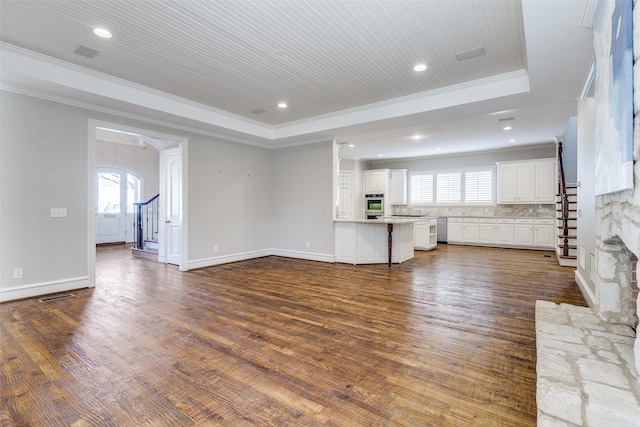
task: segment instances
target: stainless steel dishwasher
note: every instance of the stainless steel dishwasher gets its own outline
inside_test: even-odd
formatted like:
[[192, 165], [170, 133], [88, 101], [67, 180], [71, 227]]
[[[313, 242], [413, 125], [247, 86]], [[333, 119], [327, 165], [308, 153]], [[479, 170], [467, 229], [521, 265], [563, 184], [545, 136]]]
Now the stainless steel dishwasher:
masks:
[[438, 217], [437, 222], [437, 242], [440, 243], [447, 243], [447, 217]]

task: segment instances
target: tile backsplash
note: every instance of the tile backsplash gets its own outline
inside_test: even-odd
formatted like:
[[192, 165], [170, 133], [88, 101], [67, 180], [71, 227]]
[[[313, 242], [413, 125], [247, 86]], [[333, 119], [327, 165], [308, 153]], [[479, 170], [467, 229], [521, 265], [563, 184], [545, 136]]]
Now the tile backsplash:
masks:
[[488, 207], [453, 206], [445, 207], [417, 207], [405, 205], [396, 205], [392, 207], [393, 215], [426, 215], [432, 217], [456, 217], [460, 216], [479, 217], [525, 217], [556, 218], [555, 205], [544, 204], [542, 205], [529, 205], [515, 204], [513, 205], [500, 205]]

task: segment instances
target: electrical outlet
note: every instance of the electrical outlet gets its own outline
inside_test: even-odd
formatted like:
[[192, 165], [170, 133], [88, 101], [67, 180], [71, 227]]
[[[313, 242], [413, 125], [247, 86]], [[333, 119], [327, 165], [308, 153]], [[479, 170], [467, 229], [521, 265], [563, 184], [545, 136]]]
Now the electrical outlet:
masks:
[[312, 247], [311, 246], [310, 242], [306, 242], [306, 247], [308, 248]]
[[51, 210], [50, 217], [55, 218], [62, 218], [67, 217], [67, 209], [65, 208], [51, 208]]
[[14, 268], [14, 272], [13, 277], [15, 279], [22, 279], [23, 277], [23, 268], [21, 267], [19, 268]]
[[214, 245], [214, 252], [218, 252], [219, 250], [219, 249], [218, 245]]

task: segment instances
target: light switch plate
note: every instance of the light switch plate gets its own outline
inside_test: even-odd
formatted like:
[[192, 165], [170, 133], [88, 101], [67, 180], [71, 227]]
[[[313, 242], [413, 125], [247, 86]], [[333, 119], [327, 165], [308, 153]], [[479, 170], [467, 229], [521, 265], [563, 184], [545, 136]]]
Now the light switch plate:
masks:
[[51, 208], [51, 212], [50, 216], [53, 218], [62, 218], [67, 217], [67, 209], [65, 208]]

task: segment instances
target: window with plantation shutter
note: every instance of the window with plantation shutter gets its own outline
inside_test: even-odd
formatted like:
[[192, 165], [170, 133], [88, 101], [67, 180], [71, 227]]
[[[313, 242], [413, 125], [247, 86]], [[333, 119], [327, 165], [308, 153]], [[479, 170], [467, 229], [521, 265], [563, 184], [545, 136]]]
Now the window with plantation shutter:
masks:
[[484, 170], [482, 171], [465, 172], [464, 177], [464, 195], [465, 193], [464, 202], [466, 203], [489, 204], [493, 202], [493, 174], [491, 170]]
[[417, 172], [410, 174], [410, 204], [447, 205], [490, 205], [494, 204], [495, 168], [487, 167], [479, 170], [475, 168], [449, 170]]
[[429, 204], [433, 203], [433, 174], [415, 174], [411, 176], [410, 187], [410, 204]]
[[438, 204], [457, 204], [461, 203], [461, 172], [455, 172], [453, 173], [438, 173], [436, 176], [436, 200]]

